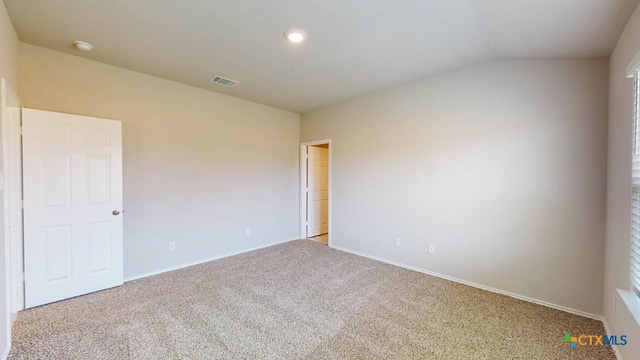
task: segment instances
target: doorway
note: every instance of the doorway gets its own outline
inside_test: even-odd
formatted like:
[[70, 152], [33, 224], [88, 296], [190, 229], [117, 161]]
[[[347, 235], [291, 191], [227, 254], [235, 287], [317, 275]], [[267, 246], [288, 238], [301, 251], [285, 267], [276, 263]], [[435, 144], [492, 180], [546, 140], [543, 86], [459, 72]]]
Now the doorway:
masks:
[[322, 243], [326, 245], [330, 245], [331, 191], [331, 140], [322, 140], [301, 144], [301, 238], [308, 239]]

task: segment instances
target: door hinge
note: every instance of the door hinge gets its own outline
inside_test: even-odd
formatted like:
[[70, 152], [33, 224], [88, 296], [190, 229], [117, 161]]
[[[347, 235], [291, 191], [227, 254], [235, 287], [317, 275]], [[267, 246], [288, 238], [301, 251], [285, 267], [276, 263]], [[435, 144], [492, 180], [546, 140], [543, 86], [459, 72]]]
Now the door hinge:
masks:
[[21, 275], [21, 282], [25, 282], [25, 274], [24, 271]]
[[24, 131], [22, 126], [19, 127], [19, 132], [20, 136], [23, 136]]
[[21, 208], [22, 209], [24, 210], [24, 200], [20, 200]]

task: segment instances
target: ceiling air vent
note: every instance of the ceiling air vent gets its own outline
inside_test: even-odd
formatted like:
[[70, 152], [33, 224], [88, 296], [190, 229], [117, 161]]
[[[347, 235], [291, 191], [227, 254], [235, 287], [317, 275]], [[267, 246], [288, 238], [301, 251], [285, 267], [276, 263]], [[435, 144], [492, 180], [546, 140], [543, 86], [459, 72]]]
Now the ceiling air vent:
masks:
[[234, 87], [239, 84], [239, 82], [217, 75], [211, 79], [210, 78], [210, 82], [216, 83], [227, 87]]

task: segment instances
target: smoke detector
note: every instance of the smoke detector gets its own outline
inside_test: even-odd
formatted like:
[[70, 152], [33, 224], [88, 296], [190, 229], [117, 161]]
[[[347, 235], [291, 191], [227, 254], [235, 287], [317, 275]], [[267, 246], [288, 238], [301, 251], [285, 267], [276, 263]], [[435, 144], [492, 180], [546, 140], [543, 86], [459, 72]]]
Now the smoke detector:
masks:
[[229, 87], [234, 87], [239, 84], [239, 82], [234, 80], [229, 79], [218, 75], [217, 75], [208, 81], [224, 86]]
[[88, 52], [92, 50], [93, 49], [93, 45], [90, 44], [90, 43], [82, 41], [74, 41], [74, 44], [77, 49], [84, 52]]

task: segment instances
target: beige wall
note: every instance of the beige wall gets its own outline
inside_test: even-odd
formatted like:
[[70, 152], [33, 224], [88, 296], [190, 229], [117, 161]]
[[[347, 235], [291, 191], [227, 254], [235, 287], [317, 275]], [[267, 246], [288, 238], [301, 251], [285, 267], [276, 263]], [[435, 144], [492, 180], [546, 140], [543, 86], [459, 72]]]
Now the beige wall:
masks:
[[20, 43], [7, 12], [3, 1], [0, 5], [0, 77], [6, 79], [10, 87], [15, 91], [17, 91], [18, 81], [18, 68], [17, 68], [19, 48]]
[[[7, 13], [4, 2], [0, 2], [0, 78], [4, 78], [7, 82], [7, 85], [15, 91], [17, 91], [17, 62], [19, 51], [19, 40]], [[10, 320], [7, 314], [8, 304], [6, 294], [9, 290], [5, 275], [0, 277], [0, 357], [7, 347], [8, 343], [7, 324]], [[4, 190], [0, 188], [0, 244], [5, 244], [4, 233], [4, 209], [5, 205], [3, 200], [4, 196], [3, 194]], [[4, 245], [0, 247], [0, 268], [3, 275], [9, 271], [5, 262], [5, 252], [8, 248]], [[5, 172], [2, 156], [2, 138], [0, 135], [0, 174]]]
[[[301, 141], [332, 138], [332, 245], [596, 315], [602, 314], [602, 290], [603, 284], [608, 60], [540, 60], [536, 61], [496, 61], [444, 74], [301, 115]], [[428, 243], [436, 244], [436, 255], [427, 254]], [[402, 248], [394, 247], [394, 237], [402, 238]]]
[[[625, 359], [637, 358], [640, 353], [640, 325], [633, 318], [617, 293], [615, 289], [630, 290], [630, 274], [631, 186], [631, 170], [633, 110], [633, 79], [626, 79], [626, 68], [640, 49], [640, 7], [638, 7], [629, 21], [610, 59], [609, 135], [608, 158], [607, 199], [606, 256], [604, 299], [604, 314], [612, 332], [618, 334], [627, 334], [630, 338], [628, 346], [618, 348]], [[614, 309], [614, 297], [617, 305]]]
[[[125, 219], [124, 261], [126, 278], [192, 262], [296, 238], [298, 234], [298, 188], [299, 114], [285, 111], [34, 46], [22, 44], [20, 50], [20, 95], [25, 107], [123, 120], [123, 128]], [[169, 251], [169, 241], [177, 241], [177, 251]], [[252, 236], [245, 237], [245, 228], [252, 228]]]

